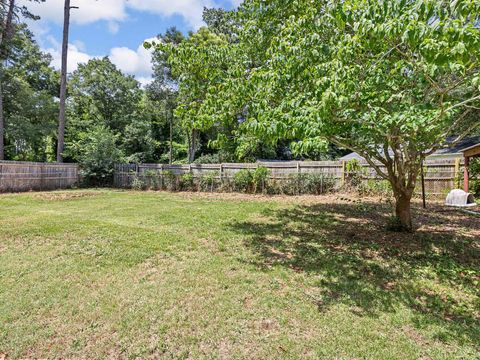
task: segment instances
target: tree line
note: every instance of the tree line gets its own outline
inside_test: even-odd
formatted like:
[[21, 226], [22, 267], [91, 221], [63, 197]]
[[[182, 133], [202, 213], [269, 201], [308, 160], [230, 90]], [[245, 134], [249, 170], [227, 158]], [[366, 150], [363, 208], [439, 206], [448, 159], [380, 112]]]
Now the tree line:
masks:
[[[64, 140], [65, 146], [58, 146], [59, 134], [59, 115], [60, 72], [51, 67], [52, 57], [40, 49], [31, 32], [23, 21], [27, 18], [33, 20], [38, 19], [24, 7], [18, 6], [14, 0], [1, 0], [0, 14], [1, 20], [0, 125], [0, 159], [32, 161], [55, 161], [57, 149], [63, 149], [60, 158], [67, 162], [81, 162], [89, 176], [107, 178], [111, 175], [111, 166], [115, 161], [138, 162], [185, 163], [189, 162], [254, 161], [258, 158], [273, 159], [277, 158], [290, 159], [295, 157], [288, 142], [269, 144], [257, 140], [253, 137], [235, 133], [237, 127], [233, 124], [220, 124], [206, 128], [198, 128], [194, 122], [185, 120], [181, 109], [187, 112], [185, 93], [182, 89], [186, 81], [197, 82], [199, 88], [190, 87], [190, 99], [202, 96], [208, 85], [201, 77], [221, 64], [203, 64], [200, 57], [196, 57], [197, 64], [185, 64], [182, 75], [173, 65], [170, 53], [158, 48], [153, 51], [153, 79], [149, 85], [142, 87], [136, 79], [121, 72], [108, 57], [93, 59], [69, 74], [65, 109], [66, 121]], [[235, 22], [236, 13], [217, 9], [205, 9], [204, 16], [206, 26], [198, 31], [185, 34], [173, 27], [157, 37], [160, 43], [174, 47], [199, 45], [198, 54], [216, 42], [223, 43], [222, 37], [235, 37], [231, 29]], [[333, 148], [328, 151], [311, 151], [309, 157], [316, 159], [330, 158], [337, 150]]]

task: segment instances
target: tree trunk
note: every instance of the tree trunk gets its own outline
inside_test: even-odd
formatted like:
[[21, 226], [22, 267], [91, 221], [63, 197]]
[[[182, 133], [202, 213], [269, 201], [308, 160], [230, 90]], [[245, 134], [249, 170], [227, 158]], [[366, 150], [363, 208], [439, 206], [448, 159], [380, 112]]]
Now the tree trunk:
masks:
[[13, 17], [15, 9], [15, 0], [10, 0], [9, 4], [9, 8], [5, 19], [6, 20], [2, 19], [3, 24], [2, 29], [0, 33], [0, 50], [2, 53], [1, 55], [2, 61], [5, 57], [7, 52], [6, 49], [6, 43], [11, 39], [12, 35], [12, 29]]
[[194, 128], [191, 132], [191, 138], [189, 143], [188, 162], [191, 163], [193, 162], [195, 158], [196, 148], [196, 142], [197, 132]]
[[173, 117], [171, 113], [169, 119], [170, 119], [169, 124], [170, 129], [169, 144], [169, 164], [171, 165], [173, 162]]
[[399, 228], [396, 230], [405, 231], [412, 231], [413, 229], [411, 213], [411, 200], [412, 196], [409, 191], [406, 192], [402, 191], [395, 195], [396, 200], [395, 213], [396, 218], [398, 222]]
[[60, 98], [60, 103], [59, 120], [58, 131], [57, 154], [57, 162], [63, 162], [63, 157], [65, 132], [66, 116], [66, 103], [67, 81], [67, 67], [68, 45], [68, 39], [70, 16], [70, 0], [65, 0], [64, 9], [64, 24], [63, 31], [62, 54], [61, 75]]

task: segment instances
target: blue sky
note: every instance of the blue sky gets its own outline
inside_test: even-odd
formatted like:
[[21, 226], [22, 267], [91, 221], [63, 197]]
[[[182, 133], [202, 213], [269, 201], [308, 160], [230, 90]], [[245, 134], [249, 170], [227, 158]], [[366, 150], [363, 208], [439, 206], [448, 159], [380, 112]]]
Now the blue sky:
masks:
[[[142, 45], [145, 40], [151, 39], [171, 26], [175, 26], [185, 33], [189, 31], [198, 29], [203, 23], [201, 19], [203, 7], [221, 7], [230, 9], [238, 5], [242, 0], [71, 0], [72, 5], [80, 8], [72, 10], [69, 46], [69, 71], [75, 70], [79, 63], [87, 62], [90, 58], [108, 56], [124, 72], [135, 76], [143, 83], [147, 83], [151, 77], [150, 52], [143, 49]], [[40, 15], [41, 20], [29, 24], [43, 50], [53, 54], [53, 65], [58, 68], [60, 64], [60, 48], [62, 32], [63, 10], [63, 0], [48, 0], [44, 3], [36, 4], [23, 0], [33, 13]]]

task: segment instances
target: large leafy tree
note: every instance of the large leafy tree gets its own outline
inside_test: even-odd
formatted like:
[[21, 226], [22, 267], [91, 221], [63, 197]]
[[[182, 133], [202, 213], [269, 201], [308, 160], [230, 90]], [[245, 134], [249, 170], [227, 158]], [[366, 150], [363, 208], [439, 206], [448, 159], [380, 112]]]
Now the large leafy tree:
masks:
[[198, 119], [200, 109], [208, 94], [208, 89], [215, 84], [221, 82], [227, 62], [226, 56], [228, 44], [224, 36], [215, 34], [204, 26], [196, 33], [192, 34], [179, 45], [164, 43], [159, 44], [159, 50], [166, 55], [174, 77], [179, 79], [178, 92], [178, 105], [175, 111], [176, 117], [180, 119], [187, 136], [189, 146], [188, 161], [192, 162], [199, 147], [200, 132], [212, 126]]
[[[178, 91], [178, 79], [172, 73], [172, 69], [168, 59], [168, 54], [159, 48], [155, 48], [152, 56], [153, 74], [153, 81], [146, 88], [147, 99], [146, 100], [146, 108], [152, 123], [153, 136], [160, 142], [158, 147], [156, 156], [162, 160], [172, 162], [180, 159], [174, 149], [185, 141], [181, 125], [176, 119], [172, 113], [177, 105]], [[176, 27], [170, 27], [165, 33], [157, 35], [157, 41], [161, 43], [174, 47], [178, 46], [186, 37]], [[163, 156], [168, 152], [168, 157]], [[148, 48], [152, 44], [146, 44]]]
[[220, 86], [227, 80], [230, 70], [235, 70], [234, 64], [237, 60], [231, 57], [236, 54], [232, 50], [237, 46], [239, 29], [240, 25], [235, 12], [218, 9], [204, 9], [204, 17], [207, 27], [202, 28], [196, 33], [192, 33], [179, 44], [166, 41], [162, 41], [156, 51], [167, 64], [160, 69], [167, 68], [178, 86], [178, 94], [175, 114], [186, 133], [189, 145], [189, 159], [191, 163], [199, 154], [202, 160], [216, 152], [215, 158], [224, 161], [247, 160], [254, 160], [258, 157], [274, 158], [286, 148], [265, 142], [257, 137], [245, 133], [243, 128], [244, 118], [243, 114], [244, 110], [243, 104], [227, 101], [223, 101], [221, 115], [217, 112], [208, 115], [201, 110], [210, 106], [204, 102], [209, 101], [210, 96], [209, 91]]
[[139, 84], [133, 77], [125, 75], [107, 58], [90, 60], [88, 63], [80, 65], [78, 69], [73, 73], [69, 82], [69, 94], [68, 109], [70, 122], [67, 131], [67, 147], [65, 153], [71, 159], [76, 160], [81, 157], [83, 140], [89, 138], [91, 132], [101, 127], [111, 132], [118, 143], [117, 145], [123, 149], [131, 161], [153, 161], [153, 155], [155, 144], [152, 134], [151, 123], [145, 115], [145, 99], [144, 94]]
[[[164, 52], [161, 48], [155, 48], [152, 56], [153, 76], [153, 80], [147, 87], [147, 91], [150, 98], [158, 100], [163, 100], [168, 96], [176, 96], [178, 85], [178, 79], [172, 73], [171, 66], [168, 61], [168, 54]], [[159, 34], [157, 37], [157, 41], [163, 44], [168, 44], [171, 46], [178, 46], [185, 38], [182, 32], [175, 27], [171, 27], [163, 34]], [[147, 48], [151, 46], [151, 44], [147, 44]]]
[[[5, 73], [4, 64], [9, 58], [11, 52], [12, 42], [18, 30], [20, 17], [23, 17], [27, 19], [36, 20], [38, 17], [29, 12], [25, 5], [19, 5], [17, 0], [0, 0], [0, 160], [4, 160], [4, 96], [3, 92], [4, 74]], [[42, 2], [45, 0], [29, 0], [36, 2]]]
[[133, 118], [138, 117], [139, 106], [142, 95], [139, 83], [133, 77], [125, 75], [106, 57], [101, 59], [94, 59], [85, 64], [79, 65], [78, 69], [73, 73], [69, 82], [69, 108], [71, 120], [69, 133], [73, 134], [97, 125], [103, 125], [115, 131], [121, 132], [132, 122]]
[[[274, 29], [283, 22], [282, 17], [270, 17], [274, 22], [277, 18], [277, 22], [263, 28], [258, 27], [252, 30], [245, 16], [238, 16], [237, 11], [227, 11], [220, 9], [205, 9], [203, 16], [209, 31], [217, 35], [226, 41], [224, 46], [220, 47], [215, 43], [206, 44], [202, 51], [214, 60], [218, 57], [222, 60], [208, 65], [210, 73], [214, 73], [213, 81], [200, 80], [202, 86], [209, 90], [204, 99], [199, 105], [194, 126], [204, 132], [208, 131], [209, 139], [209, 147], [218, 150], [223, 160], [232, 161], [254, 161], [259, 158], [268, 159], [292, 159], [294, 155], [291, 150], [292, 141], [298, 138], [276, 140], [266, 134], [263, 136], [259, 133], [253, 134], [248, 127], [248, 116], [255, 104], [255, 95], [254, 86], [247, 81], [255, 69], [263, 66], [269, 62], [269, 56], [267, 49], [267, 44], [276, 33]], [[310, 148], [303, 154], [297, 154], [297, 158], [301, 156], [317, 159], [328, 157], [328, 151], [324, 142]], [[173, 62], [181, 63], [191, 63], [196, 56], [196, 48], [183, 48], [191, 56], [176, 57]], [[248, 12], [249, 21], [253, 21], [256, 25], [265, 24], [265, 20], [268, 16], [253, 16], [255, 12]], [[280, 8], [287, 11], [292, 8], [292, 3], [285, 2]], [[267, 106], [274, 108], [276, 104], [270, 100]], [[188, 64], [184, 68], [189, 69]]]
[[49, 156], [54, 150], [55, 128], [55, 114], [58, 108], [54, 97], [57, 92], [58, 75], [50, 65], [51, 59], [50, 55], [42, 53], [25, 25], [17, 25], [15, 33], [9, 44], [9, 60], [4, 64], [2, 76], [4, 81], [3, 92], [5, 127], [5, 152], [6, 158], [18, 160], [30, 160], [41, 161], [52, 160]]
[[326, 1], [247, 0], [241, 10], [242, 30], [238, 44], [234, 49], [237, 61], [226, 82], [209, 91], [216, 96], [206, 100], [204, 112], [222, 113], [225, 101], [232, 103], [234, 98], [244, 105], [247, 127], [258, 136], [272, 140], [301, 138], [295, 149], [302, 152], [327, 140], [361, 154], [381, 178], [390, 181], [396, 200], [396, 216], [403, 229], [412, 230], [410, 205], [423, 160], [444, 144], [447, 136], [457, 135], [457, 140], [479, 126], [478, 116], [480, 96], [479, 59], [480, 55], [479, 4], [477, 0], [449, 1], [445, 0], [387, 1], [370, 0]]
[[238, 39], [238, 34], [240, 30], [240, 23], [239, 23], [236, 11], [232, 10], [227, 10], [220, 8], [204, 8], [203, 15], [203, 19], [207, 26], [209, 30], [217, 34], [226, 36], [227, 40], [232, 43], [236, 42]]

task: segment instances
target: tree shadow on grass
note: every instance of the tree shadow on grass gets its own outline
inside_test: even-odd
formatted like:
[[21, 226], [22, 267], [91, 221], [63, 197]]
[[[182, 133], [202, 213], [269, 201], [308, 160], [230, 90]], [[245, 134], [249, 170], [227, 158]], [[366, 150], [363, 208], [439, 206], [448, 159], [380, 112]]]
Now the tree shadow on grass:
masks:
[[306, 205], [267, 211], [252, 220], [230, 224], [234, 231], [246, 235], [245, 245], [253, 251], [255, 256], [249, 262], [263, 269], [279, 266], [286, 267], [294, 271], [312, 274], [311, 281], [304, 290], [306, 296], [323, 311], [336, 304], [346, 304], [358, 315], [375, 317], [383, 312], [395, 312], [400, 305], [412, 309], [414, 325], [419, 328], [429, 325], [437, 325], [436, 337], [440, 340], [461, 343], [480, 344], [480, 304], [479, 300], [480, 260], [480, 219], [470, 218], [451, 211], [446, 213], [439, 207], [425, 211], [416, 209], [415, 218], [419, 227], [415, 233], [400, 234], [386, 231], [385, 225], [390, 215], [389, 206], [371, 203], [325, 204]]

